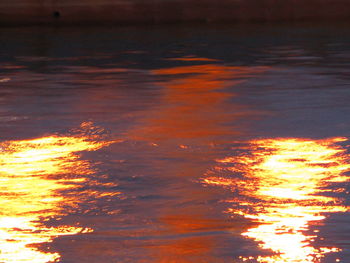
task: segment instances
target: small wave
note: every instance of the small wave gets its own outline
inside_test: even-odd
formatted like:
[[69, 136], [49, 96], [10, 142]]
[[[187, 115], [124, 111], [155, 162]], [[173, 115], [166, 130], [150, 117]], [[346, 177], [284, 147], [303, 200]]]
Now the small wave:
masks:
[[0, 78], [0, 83], [3, 82], [7, 82], [11, 80], [10, 78]]

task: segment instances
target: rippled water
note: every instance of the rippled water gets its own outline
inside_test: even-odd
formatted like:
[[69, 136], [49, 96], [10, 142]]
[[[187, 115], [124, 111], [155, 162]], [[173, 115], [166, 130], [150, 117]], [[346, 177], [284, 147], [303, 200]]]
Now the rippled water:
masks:
[[345, 25], [323, 26], [266, 26], [175, 27], [75, 28], [22, 28], [2, 29], [0, 36], [0, 255], [0, 262], [19, 262], [42, 263], [50, 262], [193, 263], [209, 262], [310, 263], [350, 262], [349, 192], [350, 86], [350, 33]]

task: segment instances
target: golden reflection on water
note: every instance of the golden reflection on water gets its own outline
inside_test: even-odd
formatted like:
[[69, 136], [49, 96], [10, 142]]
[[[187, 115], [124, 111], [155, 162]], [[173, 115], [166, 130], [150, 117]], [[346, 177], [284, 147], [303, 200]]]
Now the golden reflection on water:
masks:
[[[162, 263], [217, 262], [218, 258], [213, 258], [212, 251], [215, 246], [216, 240], [212, 235], [198, 235], [198, 233], [209, 232], [213, 229], [221, 229], [225, 228], [219, 220], [212, 220], [208, 207], [203, 201], [212, 198], [212, 193], [198, 188], [197, 184], [190, 185], [188, 177], [196, 178], [200, 177], [206, 169], [203, 165], [202, 160], [213, 160], [213, 151], [211, 147], [204, 147], [199, 151], [193, 152], [193, 146], [212, 144], [214, 136], [216, 141], [223, 140], [225, 135], [232, 135], [232, 130], [225, 123], [241, 118], [245, 118], [256, 113], [241, 105], [235, 105], [228, 103], [229, 99], [236, 95], [225, 89], [240, 84], [251, 77], [266, 71], [267, 67], [236, 67], [212, 63], [216, 61], [209, 58], [189, 57], [170, 59], [185, 62], [182, 66], [152, 70], [153, 74], [164, 81], [157, 83], [163, 86], [158, 107], [150, 112], [147, 119], [133, 132], [129, 133], [132, 138], [147, 140], [159, 148], [166, 147], [166, 157], [174, 160], [178, 159], [186, 161], [169, 163], [165, 176], [178, 177], [177, 183], [172, 191], [164, 187], [164, 195], [171, 197], [175, 201], [159, 208], [159, 220], [165, 229], [161, 231], [162, 235], [173, 236], [177, 238], [165, 239], [155, 250], [158, 258], [155, 262]], [[187, 65], [187, 62], [202, 62], [206, 64]], [[164, 163], [158, 163], [153, 166], [164, 166]], [[178, 147], [172, 147], [174, 142]]]
[[[57, 253], [40, 251], [37, 246], [42, 243], [51, 242], [56, 236], [89, 232], [93, 230], [77, 226], [70, 226], [48, 227], [42, 222], [64, 215], [63, 205], [73, 207], [79, 202], [78, 197], [62, 195], [59, 191], [73, 189], [86, 180], [85, 175], [92, 173], [88, 162], [80, 159], [77, 152], [86, 151], [93, 151], [112, 143], [104, 141], [98, 141], [97, 135], [91, 136], [78, 135], [70, 136], [59, 136], [55, 135], [30, 140], [14, 141], [8, 141], [0, 144], [0, 205], [1, 209], [0, 216], [0, 262], [31, 262], [35, 263], [56, 262], [61, 256]], [[90, 125], [86, 124], [81, 125], [85, 128]]]
[[347, 140], [344, 138], [333, 138], [322, 140], [300, 139], [269, 139], [252, 141], [249, 145], [250, 154], [218, 160], [221, 165], [217, 166], [217, 170], [227, 169], [238, 174], [236, 178], [209, 177], [204, 180], [209, 184], [219, 185], [232, 188], [239, 192], [236, 198], [230, 201], [238, 205], [229, 209], [229, 213], [242, 215], [258, 224], [245, 231], [242, 235], [255, 240], [261, 248], [271, 250], [273, 255], [262, 255], [258, 257], [241, 257], [242, 261], [254, 260], [258, 262], [275, 263], [290, 263], [294, 262], [309, 263], [321, 262], [321, 258], [327, 253], [340, 251], [338, 247], [316, 247], [313, 243], [318, 237], [318, 230], [313, 226], [325, 219], [325, 213], [344, 212], [348, 211], [348, 207], [344, 206], [341, 199], [330, 195], [326, 196], [327, 191], [331, 193], [344, 191], [340, 188], [330, 190], [332, 183], [348, 181], [348, 177], [344, 173], [350, 169], [345, 149], [336, 144]]
[[[235, 105], [227, 103], [227, 100], [236, 95], [231, 92], [225, 91], [225, 88], [232, 87], [241, 83], [250, 78], [267, 70], [267, 67], [238, 67], [213, 64], [207, 64], [198, 65], [190, 65], [154, 70], [151, 72], [165, 81], [158, 83], [164, 87], [159, 105], [155, 111], [150, 114], [151, 118], [145, 120], [141, 127], [134, 132], [130, 134], [133, 138], [140, 139], [146, 139], [156, 143], [166, 140], [178, 140], [180, 144], [190, 141], [212, 142], [214, 136], [218, 140], [222, 140], [222, 136], [228, 135], [232, 136], [232, 131], [224, 123], [256, 114], [256, 112], [250, 110], [243, 105]], [[192, 57], [190, 58], [178, 58], [182, 61], [205, 61], [210, 62], [210, 59], [204, 58]]]

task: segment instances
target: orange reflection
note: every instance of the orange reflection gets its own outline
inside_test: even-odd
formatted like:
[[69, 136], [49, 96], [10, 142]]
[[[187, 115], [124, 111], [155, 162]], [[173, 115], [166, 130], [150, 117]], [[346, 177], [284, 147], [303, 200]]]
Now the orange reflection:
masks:
[[[339, 198], [322, 195], [333, 182], [344, 182], [349, 179], [343, 174], [350, 169], [345, 150], [336, 144], [346, 140], [345, 138], [332, 138], [324, 140], [292, 139], [271, 139], [254, 141], [250, 143], [251, 154], [235, 158], [231, 157], [218, 161], [224, 165], [233, 165], [227, 169], [245, 175], [240, 179], [227, 179], [216, 177], [206, 178], [205, 183], [225, 186], [234, 188], [238, 185], [239, 196], [231, 202], [237, 203], [238, 207], [229, 209], [230, 213], [238, 214], [253, 220], [259, 225], [246, 230], [242, 235], [253, 239], [258, 242], [261, 248], [272, 250], [275, 254], [271, 256], [260, 256], [254, 259], [260, 262], [289, 263], [293, 262], [312, 263], [318, 262], [326, 253], [340, 251], [335, 247], [326, 247], [316, 248], [312, 242], [318, 237], [315, 229], [313, 234], [307, 233], [312, 225], [325, 219], [325, 213], [342, 212], [348, 211], [348, 207], [344, 206]], [[243, 262], [254, 257], [242, 258]], [[342, 189], [334, 189], [333, 192], [338, 192]]]
[[167, 230], [162, 234], [178, 236], [172, 240], [164, 240], [161, 245], [157, 248], [159, 255], [159, 259], [155, 262], [162, 263], [181, 263], [200, 262], [205, 258], [209, 260], [210, 252], [215, 243], [212, 236], [197, 236], [196, 233], [211, 229], [215, 223], [205, 218], [205, 214], [192, 214], [188, 211], [184, 214], [177, 214], [174, 212], [161, 218], [162, 223], [166, 224]]
[[183, 56], [185, 57], [174, 58], [170, 58], [166, 60], [181, 61], [193, 61], [198, 62], [202, 61], [207, 62], [219, 62], [219, 60], [215, 59], [204, 58], [193, 56]]
[[[228, 135], [232, 136], [232, 132], [224, 124], [239, 118], [245, 118], [253, 113], [242, 105], [229, 104], [225, 101], [235, 95], [231, 92], [225, 92], [224, 89], [239, 84], [251, 76], [266, 71], [265, 67], [237, 67], [213, 64], [204, 64], [202, 65], [193, 65], [153, 70], [152, 73], [166, 80], [160, 83], [165, 87], [164, 88], [159, 107], [158, 106], [151, 119], [146, 120], [146, 124], [141, 127], [133, 136], [138, 139], [148, 139], [155, 143], [159, 140], [182, 140], [182, 142], [187, 139], [206, 142], [212, 142], [214, 136], [218, 140], [223, 136]], [[203, 58], [199, 58], [191, 57], [191, 60], [196, 60], [203, 61], [207, 59]]]
[[[92, 173], [88, 161], [80, 160], [77, 152], [86, 151], [94, 151], [111, 143], [104, 141], [98, 141], [98, 135], [85, 136], [80, 134], [73, 136], [49, 136], [31, 140], [9, 141], [0, 144], [0, 193], [0, 204], [1, 208], [0, 221], [0, 262], [26, 262], [41, 263], [57, 261], [60, 256], [56, 253], [44, 252], [35, 247], [41, 243], [50, 242], [57, 236], [88, 232], [93, 230], [80, 227], [72, 226], [48, 227], [43, 223], [51, 218], [60, 216], [64, 214], [63, 207], [73, 207], [79, 202], [78, 197], [70, 196], [65, 196], [59, 191], [73, 189], [86, 180], [83, 176]], [[91, 126], [85, 123], [81, 126], [88, 130]]]
[[[242, 105], [226, 102], [236, 94], [224, 89], [237, 85], [252, 76], [262, 72], [267, 69], [262, 67], [236, 67], [214, 64], [209, 64], [211, 59], [192, 57], [186, 57], [175, 60], [190, 62], [202, 62], [207, 64], [197, 65], [189, 65], [155, 70], [151, 72], [163, 81], [159, 83], [164, 86], [157, 109], [148, 114], [149, 118], [144, 121], [132, 135], [136, 139], [146, 140], [166, 152], [166, 157], [175, 160], [185, 160], [181, 162], [170, 162], [164, 166], [164, 160], [158, 160], [154, 167], [166, 167], [164, 176], [179, 178], [176, 182], [172, 191], [165, 187], [163, 196], [170, 196], [172, 200], [165, 206], [160, 207], [159, 220], [164, 227], [159, 234], [166, 236], [154, 250], [158, 258], [157, 262], [161, 263], [218, 262], [218, 258], [213, 258], [212, 251], [219, 238], [210, 232], [230, 228], [221, 218], [217, 218], [209, 211], [205, 200], [210, 200], [214, 193], [210, 191], [203, 191], [197, 183], [190, 184], [189, 179], [199, 178], [207, 168], [202, 160], [212, 160], [215, 151], [212, 147], [208, 147], [213, 141], [226, 140], [225, 135], [232, 136], [232, 128], [225, 124], [234, 120], [252, 115], [252, 112]], [[237, 134], [241, 134], [241, 130], [237, 129]], [[197, 150], [198, 144], [202, 148]]]

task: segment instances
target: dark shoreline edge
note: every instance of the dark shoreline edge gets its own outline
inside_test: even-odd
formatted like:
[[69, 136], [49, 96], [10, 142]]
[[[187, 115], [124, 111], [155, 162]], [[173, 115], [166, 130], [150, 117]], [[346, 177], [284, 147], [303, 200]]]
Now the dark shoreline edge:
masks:
[[56, 25], [60, 26], [75, 25], [112, 25], [165, 24], [203, 23], [207, 24], [224, 23], [270, 23], [293, 22], [323, 22], [350, 21], [350, 0], [223, 0], [217, 1], [207, 0], [92, 0], [3, 0], [0, 3], [0, 26]]

